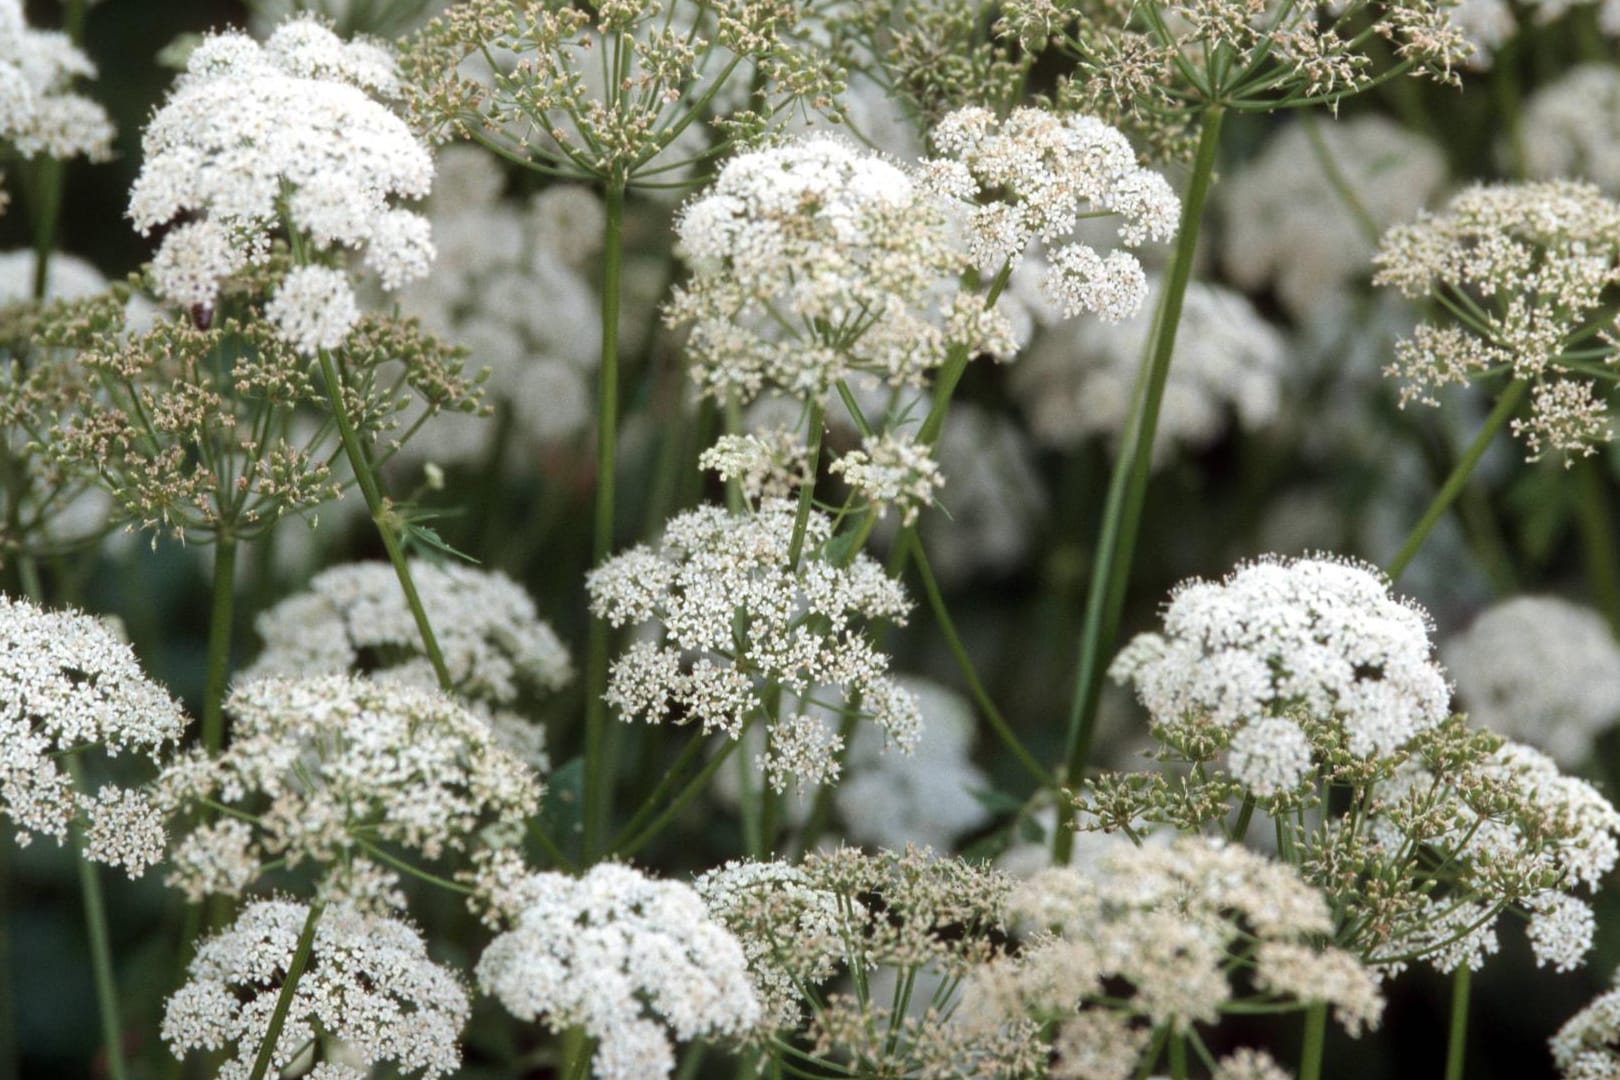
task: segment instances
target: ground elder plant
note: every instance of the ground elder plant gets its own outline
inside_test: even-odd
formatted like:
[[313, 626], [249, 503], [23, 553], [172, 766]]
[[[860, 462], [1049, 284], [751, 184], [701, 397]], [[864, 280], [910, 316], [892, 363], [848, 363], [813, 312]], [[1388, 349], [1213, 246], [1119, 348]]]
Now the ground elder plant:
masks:
[[0, 293], [0, 1078], [624, 1080], [1225, 1080], [1620, 1078], [1613, 875], [1620, 857], [1618, 457], [1610, 451], [1618, 300], [1612, 3], [821, 2], [670, 0], [255, 0], [245, 29], [222, 2], [151, 6], [137, 21], [173, 38], [158, 66], [114, 5], [0, 3], [0, 140], [8, 194]]

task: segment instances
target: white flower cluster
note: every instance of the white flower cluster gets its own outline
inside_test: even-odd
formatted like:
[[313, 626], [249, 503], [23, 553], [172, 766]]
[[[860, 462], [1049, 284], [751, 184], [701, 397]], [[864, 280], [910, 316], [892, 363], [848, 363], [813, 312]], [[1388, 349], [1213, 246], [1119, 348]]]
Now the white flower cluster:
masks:
[[[1219, 186], [1226, 223], [1220, 253], [1224, 271], [1237, 286], [1252, 293], [1271, 285], [1284, 309], [1298, 320], [1336, 316], [1350, 283], [1365, 279], [1374, 244], [1354, 211], [1336, 191], [1302, 123], [1294, 123], [1272, 138], [1258, 155]], [[1439, 193], [1447, 174], [1444, 154], [1439, 146], [1383, 117], [1365, 116], [1340, 122], [1319, 118], [1316, 123], [1327, 153], [1374, 228], [1381, 229], [1410, 219]]]
[[224, 817], [199, 827], [172, 854], [171, 882], [194, 899], [210, 893], [239, 894], [272, 859], [294, 866], [309, 858], [340, 879], [347, 873], [345, 855], [362, 854], [374, 843], [400, 844], [431, 860], [473, 844], [484, 824], [520, 820], [536, 811], [541, 787], [530, 769], [496, 742], [487, 723], [439, 691], [336, 675], [299, 679], [261, 678], [236, 687], [225, 705], [234, 719], [229, 747], [215, 759], [196, 755], [173, 764], [159, 782], [169, 803], [180, 806], [205, 797], [232, 804], [248, 818]]
[[[1058, 1036], [1059, 1047], [1075, 1054], [1116, 1057], [1123, 1067], [1091, 1074], [1060, 1063], [1058, 1076], [1131, 1076], [1149, 1033], [1130, 1024], [1130, 1014], [1148, 1017], [1155, 1026], [1212, 1023], [1235, 994], [1229, 975], [1234, 955], [1251, 950], [1253, 987], [1268, 997], [1331, 1004], [1340, 1023], [1353, 1035], [1380, 1022], [1384, 1004], [1376, 974], [1343, 949], [1315, 944], [1334, 926], [1327, 899], [1289, 866], [1222, 841], [1183, 836], [1167, 846], [1115, 846], [1087, 871], [1068, 866], [1044, 869], [1014, 891], [1008, 903], [1009, 919], [1035, 932], [1017, 958], [994, 963], [971, 976], [970, 1001], [982, 1021], [1013, 1014], [1058, 1020], [1061, 1029], [1077, 1016], [1090, 1039]], [[1109, 1016], [1104, 981], [1118, 979], [1131, 986], [1126, 1015]]]
[[[672, 714], [737, 739], [752, 719], [764, 715], [763, 686], [770, 683], [804, 697], [813, 689], [837, 692], [832, 708], [850, 708], [870, 718], [905, 751], [916, 742], [920, 722], [915, 699], [887, 674], [888, 661], [861, 632], [859, 619], [903, 622], [910, 606], [900, 587], [864, 552], [841, 566], [824, 552], [832, 534], [830, 519], [819, 513], [810, 514], [798, 563], [789, 560], [796, 516], [792, 504], [775, 500], [751, 514], [734, 515], [719, 507], [701, 507], [672, 519], [657, 551], [640, 545], [611, 559], [586, 576], [593, 614], [617, 626], [653, 623], [662, 628], [663, 641], [641, 639], [613, 662], [606, 699], [627, 720], [661, 722]], [[838, 736], [809, 713], [770, 722], [764, 766], [775, 790], [784, 790], [789, 776], [822, 784], [837, 777]]]
[[[267, 256], [272, 235], [283, 222], [316, 250], [365, 247], [367, 264], [389, 290], [425, 274], [433, 256], [429, 224], [421, 215], [389, 205], [389, 196], [425, 197], [434, 174], [431, 156], [401, 119], [375, 98], [399, 93], [392, 59], [382, 47], [367, 41], [344, 42], [311, 17], [284, 22], [263, 46], [239, 31], [208, 36], [192, 53], [185, 70], [142, 138], [145, 161], [132, 189], [129, 215], [142, 234], [184, 215], [185, 221], [169, 228], [151, 266], [158, 293], [182, 305], [212, 306], [220, 280]], [[289, 274], [266, 310], [286, 340], [305, 353], [340, 344], [358, 317], [358, 306], [346, 274], [325, 267], [303, 266]]]
[[602, 862], [577, 879], [556, 873], [540, 873], [499, 885], [504, 904], [514, 906], [513, 927], [495, 938], [480, 956], [476, 972], [479, 985], [522, 1021], [541, 1018], [554, 1033], [576, 1025], [597, 1041], [592, 1074], [600, 1080], [649, 1080], [670, 1075], [675, 1067], [674, 1041], [742, 1034], [759, 1022], [760, 1005], [752, 989], [742, 946], [706, 909], [696, 890], [682, 883], [654, 880], [627, 866]]
[[[1283, 338], [1240, 293], [1195, 281], [1187, 290], [1152, 451], [1156, 465], [1165, 463], [1173, 446], [1195, 451], [1213, 444], [1227, 430], [1229, 410], [1247, 431], [1263, 427], [1277, 418], [1288, 363]], [[1111, 326], [1067, 321], [1045, 335], [1013, 371], [1011, 387], [1030, 419], [1031, 434], [1046, 446], [1068, 450], [1097, 433], [1119, 438], [1133, 414], [1132, 392], [1153, 320], [1146, 313]]]
[[1243, 565], [1221, 583], [1194, 580], [1177, 587], [1164, 614], [1164, 633], [1138, 635], [1115, 660], [1110, 672], [1117, 681], [1131, 681], [1156, 726], [1167, 729], [1194, 717], [1231, 739], [1229, 765], [1236, 779], [1262, 798], [1290, 792], [1304, 782], [1311, 770], [1311, 742], [1297, 720], [1329, 721], [1351, 754], [1363, 759], [1393, 755], [1417, 732], [1440, 723], [1448, 714], [1450, 690], [1432, 655], [1427, 614], [1414, 604], [1392, 598], [1387, 580], [1376, 569], [1353, 562], [1320, 558], [1291, 560], [1272, 557]]
[[745, 403], [769, 388], [803, 400], [821, 398], [840, 380], [857, 371], [872, 374], [893, 385], [920, 385], [953, 346], [1006, 358], [1013, 350], [1010, 327], [957, 279], [968, 265], [952, 238], [947, 204], [902, 167], [831, 136], [813, 134], [787, 144], [734, 157], [722, 168], [716, 182], [684, 207], [676, 226], [681, 251], [693, 275], [677, 290], [665, 314], [672, 327], [690, 327], [687, 346], [695, 382], [719, 399], [735, 391]]
[[[429, 332], [469, 349], [472, 367], [490, 369], [484, 388], [487, 400], [510, 408], [510, 431], [515, 445], [537, 453], [582, 433], [592, 418], [591, 376], [598, 364], [601, 345], [600, 301], [588, 276], [589, 264], [601, 242], [604, 212], [597, 195], [581, 185], [552, 185], [526, 203], [502, 197], [505, 179], [495, 157], [474, 147], [450, 146], [440, 152], [433, 194], [427, 205], [437, 255], [430, 274], [402, 289], [397, 296], [400, 312], [420, 319]], [[485, 460], [496, 425], [479, 416], [446, 411], [432, 417], [409, 446], [409, 454], [443, 464]], [[525, 461], [523, 452], [508, 455]]]
[[767, 498], [786, 499], [811, 480], [808, 449], [796, 433], [779, 427], [742, 433], [723, 435], [699, 457], [699, 468], [715, 472], [723, 482], [737, 481], [745, 497], [752, 506]]
[[1565, 768], [1581, 764], [1590, 754], [1596, 737], [1620, 720], [1620, 648], [1604, 619], [1596, 611], [1558, 598], [1526, 596], [1496, 604], [1442, 648], [1442, 658], [1456, 682], [1460, 701], [1478, 725], [1545, 750]]
[[891, 506], [900, 509], [902, 525], [913, 525], [921, 511], [934, 503], [945, 482], [930, 447], [905, 432], [886, 432], [865, 438], [860, 449], [851, 450], [839, 456], [829, 468], [829, 473], [841, 475], [850, 488], [872, 507], [885, 514]]
[[[538, 769], [545, 769], [544, 730], [521, 715], [523, 705], [566, 686], [573, 674], [569, 652], [549, 625], [539, 618], [530, 595], [503, 574], [454, 563], [440, 564], [414, 561], [411, 574], [425, 608], [432, 612], [435, 636], [459, 697], [487, 719], [503, 742]], [[264, 643], [264, 651], [241, 677], [322, 675], [367, 672], [379, 681], [434, 688], [438, 682], [392, 566], [381, 561], [334, 566], [314, 576], [306, 591], [283, 600], [258, 616], [254, 625]]]
[[[459, 1035], [471, 1012], [467, 993], [455, 975], [431, 961], [419, 931], [404, 922], [335, 905], [320, 912], [309, 958], [300, 978], [273, 1053], [270, 1075], [280, 1076], [315, 1039], [338, 1039], [345, 1047], [347, 1056], [365, 1067], [337, 1076], [370, 1075], [370, 1067], [390, 1062], [402, 1073], [434, 1078], [454, 1075], [460, 1067]], [[236, 1053], [219, 1068], [218, 1080], [243, 1080], [250, 1075], [310, 909], [305, 904], [284, 900], [257, 900], [246, 906], [231, 927], [201, 942], [188, 966], [189, 980], [167, 1001], [161, 1035], [176, 1052], [233, 1048]]]
[[1598, 996], [1567, 1021], [1549, 1041], [1553, 1057], [1564, 1080], [1620, 1080], [1620, 979], [1610, 979], [1615, 987]]
[[[981, 273], [992, 274], [1019, 260], [1034, 241], [1043, 247], [1049, 268], [1045, 281], [1047, 295], [1068, 316], [1094, 311], [1106, 321], [1118, 321], [1135, 313], [1147, 295], [1146, 281], [1137, 258], [1117, 248], [1106, 256], [1072, 235], [1082, 216], [1113, 214], [1120, 218], [1119, 240], [1129, 248], [1174, 237], [1181, 204], [1161, 175], [1141, 167], [1125, 135], [1095, 117], [1073, 114], [1065, 116], [1038, 108], [1018, 108], [1001, 121], [988, 109], [972, 107], [949, 113], [932, 132], [932, 141], [944, 158], [929, 163], [929, 183], [943, 194], [969, 202], [966, 225], [970, 256]], [[979, 206], [976, 201], [987, 194], [992, 199]]]
[[95, 102], [68, 89], [74, 78], [96, 76], [95, 66], [64, 32], [38, 30], [28, 26], [22, 0], [0, 0], [0, 137], [27, 159], [39, 154], [61, 159], [83, 155], [98, 161], [109, 157], [115, 130], [105, 111]]
[[0, 595], [0, 808], [17, 826], [16, 842], [26, 846], [37, 832], [62, 842], [75, 819], [86, 822], [87, 856], [97, 861], [124, 866], [133, 877], [162, 857], [165, 838], [160, 817], [144, 792], [107, 785], [94, 795], [78, 791], [60, 761], [62, 755], [98, 748], [112, 757], [128, 751], [156, 761], [166, 748], [178, 742], [187, 722], [178, 704], [143, 673], [131, 649], [98, 619], [75, 611], [45, 611], [28, 602]]

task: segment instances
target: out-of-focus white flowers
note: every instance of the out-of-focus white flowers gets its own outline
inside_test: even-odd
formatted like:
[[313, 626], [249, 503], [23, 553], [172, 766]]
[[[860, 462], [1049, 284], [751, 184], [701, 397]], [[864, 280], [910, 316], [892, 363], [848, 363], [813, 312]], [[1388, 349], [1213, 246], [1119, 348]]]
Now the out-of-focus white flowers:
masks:
[[60, 759], [65, 754], [97, 749], [113, 757], [128, 751], [155, 761], [179, 739], [187, 723], [178, 704], [143, 673], [132, 651], [100, 620], [75, 611], [45, 611], [28, 602], [0, 595], [0, 809], [17, 826], [16, 841], [26, 846], [37, 833], [63, 841], [75, 820], [86, 824], [86, 857], [126, 868], [135, 877], [161, 857], [166, 835], [154, 806], [143, 791], [107, 785], [95, 793], [79, 792]]
[[22, 0], [0, 0], [0, 140], [10, 143], [23, 158], [42, 154], [59, 160], [83, 155], [97, 161], [110, 157], [114, 128], [101, 106], [68, 88], [76, 77], [95, 77], [96, 67], [64, 32], [36, 30], [27, 24]]
[[1457, 683], [1458, 697], [1476, 724], [1543, 749], [1566, 768], [1578, 765], [1591, 753], [1594, 738], [1620, 720], [1620, 647], [1603, 618], [1593, 610], [1553, 597], [1520, 597], [1496, 605], [1479, 616], [1469, 628], [1442, 647], [1442, 658]]
[[648, 1080], [669, 1075], [675, 1068], [675, 1043], [702, 1037], [742, 1035], [759, 1021], [760, 1011], [741, 944], [707, 909], [695, 889], [682, 883], [654, 880], [627, 866], [603, 862], [576, 879], [555, 872], [518, 877], [512, 862], [489, 864], [499, 880], [486, 883], [485, 893], [498, 895], [500, 910], [512, 925], [488, 944], [477, 965], [478, 985], [521, 1020], [541, 1020], [556, 1033], [578, 1024], [596, 1041], [592, 1074], [602, 1080]]
[[[365, 1068], [327, 1073], [335, 1079], [369, 1075], [371, 1067], [389, 1062], [405, 1074], [433, 1078], [451, 1076], [460, 1069], [459, 1035], [470, 1014], [468, 995], [455, 974], [431, 962], [419, 931], [398, 919], [365, 913], [340, 903], [321, 911], [309, 957], [296, 987], [272, 1055], [270, 1075], [280, 1075], [314, 1039], [339, 1039], [352, 1063], [356, 1058]], [[217, 1075], [223, 1080], [246, 1080], [267, 1030], [310, 908], [289, 900], [257, 900], [247, 905], [229, 928], [201, 942], [188, 966], [188, 981], [167, 1001], [161, 1035], [179, 1056], [190, 1050], [233, 1050]]]
[[1590, 181], [1611, 196], [1620, 195], [1620, 69], [1609, 63], [1594, 63], [1575, 66], [1558, 79], [1539, 88], [1528, 100], [1518, 125], [1517, 142], [1528, 175], [1537, 179], [1569, 178]]
[[[182, 305], [211, 307], [221, 279], [267, 257], [272, 236], [285, 227], [298, 257], [338, 248], [365, 249], [365, 262], [390, 289], [425, 273], [433, 253], [428, 227], [418, 214], [391, 206], [390, 197], [420, 198], [427, 194], [434, 173], [431, 155], [400, 118], [377, 99], [400, 92], [392, 58], [381, 46], [368, 41], [344, 42], [311, 17], [285, 21], [263, 46], [238, 31], [209, 36], [196, 48], [167, 100], [150, 121], [142, 141], [145, 160], [132, 190], [128, 214], [140, 232], [186, 217], [166, 233], [151, 269], [158, 293]], [[328, 268], [304, 267], [292, 272], [273, 299], [268, 313], [288, 341], [306, 354], [339, 343], [358, 317], [358, 307], [346, 275]]]

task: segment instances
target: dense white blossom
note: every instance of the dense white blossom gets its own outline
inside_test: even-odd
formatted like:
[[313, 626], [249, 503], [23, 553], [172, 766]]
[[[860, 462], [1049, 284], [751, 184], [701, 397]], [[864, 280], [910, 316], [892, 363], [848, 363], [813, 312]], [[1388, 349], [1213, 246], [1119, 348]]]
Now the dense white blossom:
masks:
[[[434, 1078], [455, 1075], [460, 1067], [459, 1035], [471, 1012], [467, 994], [456, 975], [432, 962], [419, 931], [404, 922], [338, 905], [321, 911], [308, 961], [300, 977], [272, 1056], [271, 1075], [280, 1075], [314, 1038], [340, 1040], [347, 1057], [365, 1068], [327, 1073], [340, 1077], [369, 1074], [372, 1066], [390, 1062], [404, 1074]], [[161, 1036], [180, 1055], [189, 1050], [234, 1051], [218, 1072], [219, 1080], [246, 1080], [263, 1040], [310, 908], [289, 900], [257, 900], [247, 905], [229, 928], [202, 941], [188, 966], [188, 980], [166, 1003]]]
[[147, 794], [106, 785], [97, 792], [79, 792], [60, 759], [63, 754], [97, 749], [112, 757], [129, 752], [155, 761], [180, 738], [187, 722], [177, 702], [145, 675], [131, 650], [102, 621], [75, 611], [45, 611], [26, 601], [0, 595], [0, 808], [17, 828], [16, 842], [26, 846], [36, 833], [64, 840], [73, 821], [86, 822], [86, 855], [95, 860], [123, 866], [134, 876], [161, 857], [165, 836]]
[[402, 845], [431, 860], [478, 843], [478, 830], [488, 823], [515, 821], [535, 812], [541, 788], [531, 769], [498, 743], [487, 722], [437, 690], [335, 674], [302, 678], [262, 677], [236, 686], [225, 705], [234, 720], [230, 745], [214, 759], [195, 755], [172, 764], [159, 782], [167, 800], [179, 808], [208, 797], [252, 814], [250, 834], [225, 825], [204, 825], [171, 854], [172, 882], [192, 893], [237, 892], [252, 879], [252, 867], [278, 859], [295, 866], [307, 859], [323, 865], [341, 895], [353, 867], [347, 858], [377, 843]]
[[[1164, 464], [1174, 446], [1197, 452], [1216, 441], [1225, 431], [1232, 413], [1245, 430], [1260, 429], [1277, 419], [1288, 362], [1283, 338], [1240, 293], [1196, 281], [1188, 287], [1154, 439], [1154, 463]], [[1132, 393], [1154, 320], [1148, 312], [1112, 325], [1077, 321], [1063, 323], [1044, 334], [1011, 374], [1013, 390], [1028, 416], [1032, 435], [1046, 446], [1068, 450], [1095, 434], [1105, 434], [1117, 441], [1134, 415]]]
[[[454, 563], [413, 562], [412, 576], [425, 610], [431, 611], [434, 634], [458, 696], [491, 722], [498, 737], [537, 768], [545, 768], [544, 729], [521, 715], [518, 708], [565, 686], [573, 676], [570, 654], [548, 623], [540, 619], [530, 595], [503, 574]], [[376, 680], [436, 688], [438, 679], [423, 649], [419, 630], [391, 565], [379, 561], [333, 566], [313, 577], [306, 591], [285, 599], [259, 615], [254, 623], [265, 648], [242, 678], [369, 672]]]
[[1617, 1080], [1620, 1076], [1620, 985], [1598, 996], [1562, 1026], [1549, 1042], [1553, 1057], [1565, 1080]]
[[863, 440], [861, 447], [840, 455], [829, 468], [830, 473], [841, 475], [850, 488], [868, 504], [883, 514], [892, 506], [899, 509], [902, 525], [913, 525], [921, 511], [934, 503], [945, 481], [928, 445], [918, 441], [907, 432], [874, 435]]
[[1013, 349], [1010, 328], [957, 280], [968, 265], [951, 232], [948, 201], [933, 193], [905, 168], [833, 137], [818, 134], [730, 159], [713, 184], [684, 207], [676, 226], [681, 252], [693, 274], [676, 292], [665, 314], [672, 325], [689, 329], [687, 344], [694, 380], [708, 393], [721, 398], [734, 391], [744, 403], [769, 389], [802, 399], [822, 397], [841, 379], [862, 371], [896, 385], [920, 385], [953, 346], [1004, 357]]
[[1221, 582], [1190, 581], [1178, 587], [1164, 613], [1164, 633], [1138, 635], [1116, 659], [1111, 670], [1116, 680], [1129, 680], [1156, 723], [1173, 724], [1194, 713], [1234, 735], [1245, 726], [1298, 709], [1341, 727], [1348, 751], [1361, 758], [1394, 754], [1414, 733], [1440, 723], [1448, 714], [1450, 690], [1431, 653], [1429, 616], [1417, 605], [1392, 598], [1387, 580], [1375, 569], [1348, 561], [1272, 558], [1245, 564]]
[[[1591, 63], [1573, 67], [1557, 79], [1540, 87], [1527, 101], [1517, 127], [1517, 144], [1528, 176], [1538, 179], [1574, 178], [1592, 182], [1611, 196], [1620, 194], [1620, 69], [1609, 63]], [[1504, 146], [1503, 155], [1513, 152]]]
[[1580, 764], [1591, 752], [1594, 738], [1620, 720], [1620, 648], [1606, 622], [1596, 611], [1558, 598], [1524, 596], [1501, 602], [1481, 614], [1469, 628], [1442, 647], [1442, 658], [1457, 684], [1458, 699], [1476, 724], [1541, 748], [1566, 768]]
[[504, 903], [512, 913], [512, 926], [488, 944], [477, 964], [478, 985], [521, 1020], [541, 1020], [555, 1033], [577, 1024], [596, 1042], [592, 1074], [602, 1080], [650, 1080], [674, 1072], [675, 1043], [719, 1035], [740, 1035], [759, 1022], [760, 1004], [753, 991], [742, 946], [708, 911], [692, 886], [653, 879], [620, 864], [602, 862], [577, 879], [556, 873], [538, 873], [504, 885]]
[[104, 109], [90, 99], [69, 89], [75, 77], [95, 77], [96, 67], [64, 32], [38, 30], [27, 24], [22, 0], [0, 0], [0, 137], [26, 159], [42, 153], [58, 160], [82, 155], [98, 161], [109, 157], [115, 130]]
[[[220, 278], [266, 257], [272, 236], [284, 224], [296, 233], [291, 239], [322, 252], [335, 247], [366, 250], [366, 261], [386, 285], [396, 286], [424, 272], [432, 251], [425, 224], [414, 213], [390, 206], [389, 197], [425, 197], [433, 176], [432, 156], [401, 119], [375, 98], [399, 92], [392, 59], [385, 49], [369, 41], [344, 42], [314, 19], [303, 16], [283, 23], [263, 46], [238, 31], [208, 36], [195, 48], [169, 96], [153, 117], [143, 137], [144, 162], [131, 192], [129, 215], [140, 232], [185, 218], [165, 236], [151, 268], [158, 293], [181, 304], [211, 306]], [[288, 340], [307, 352], [339, 343], [357, 316], [351, 289], [338, 271], [302, 268], [279, 289], [269, 314]]]
[[[767, 681], [803, 697], [813, 688], [833, 694], [833, 708], [847, 706], [870, 718], [904, 751], [915, 745], [919, 724], [916, 701], [887, 675], [888, 659], [865, 637], [860, 620], [904, 621], [910, 606], [899, 584], [862, 552], [843, 566], [825, 553], [832, 534], [831, 518], [811, 512], [797, 563], [790, 561], [795, 515], [793, 505], [776, 500], [740, 516], [706, 505], [671, 520], [657, 549], [639, 545], [607, 561], [587, 576], [593, 614], [617, 626], [654, 623], [663, 634], [638, 641], [612, 662], [606, 699], [626, 719], [658, 723], [671, 716], [737, 738], [751, 721], [766, 714], [762, 687]], [[783, 791], [790, 776], [817, 784], [836, 777], [837, 734], [813, 716], [783, 716], [768, 725], [764, 766], [774, 788]]]

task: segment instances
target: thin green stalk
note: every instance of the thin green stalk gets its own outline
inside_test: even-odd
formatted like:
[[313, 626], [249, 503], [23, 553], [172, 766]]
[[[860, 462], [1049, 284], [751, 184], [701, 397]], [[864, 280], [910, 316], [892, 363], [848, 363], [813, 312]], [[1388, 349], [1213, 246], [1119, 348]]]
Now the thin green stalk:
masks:
[[1464, 963], [1459, 965], [1454, 973], [1445, 1080], [1463, 1080], [1466, 1054], [1467, 1028], [1470, 994], [1471, 968]]
[[1320, 124], [1314, 111], [1306, 110], [1300, 118], [1315, 157], [1331, 187], [1355, 220], [1364, 237], [1376, 244], [1382, 231], [1352, 186], [1335, 158], [1322, 133]]
[[[1139, 378], [1141, 393], [1136, 415], [1122, 444], [1111, 479], [1086, 604], [1074, 690], [1067, 725], [1064, 781], [1080, 781], [1090, 752], [1103, 666], [1117, 634], [1150, 467], [1155, 431], [1207, 195], [1212, 181], [1224, 111], [1214, 106], [1204, 113], [1193, 171], [1183, 204], [1175, 248], [1158, 314], [1151, 359]], [[1060, 799], [1059, 821], [1054, 833], [1054, 861], [1065, 864], [1072, 850], [1072, 807]]]
[[384, 503], [378, 483], [352, 424], [343, 397], [343, 388], [332, 354], [324, 348], [318, 351], [319, 361], [333, 415], [346, 455], [407, 601], [427, 655], [442, 689], [449, 691], [454, 684], [417, 590], [394, 527], [391, 511]]
[[[32, 294], [36, 301], [45, 297], [50, 259], [54, 250], [61, 209], [64, 168], [63, 162], [53, 157], [43, 156], [36, 162], [33, 188], [34, 204], [33, 216], [35, 261]], [[62, 33], [76, 46], [82, 42], [87, 0], [66, 0]]]
[[[601, 334], [602, 342], [598, 381], [596, 491], [593, 542], [593, 565], [600, 565], [611, 553], [613, 545], [618, 403], [618, 330], [622, 277], [622, 236], [625, 190], [622, 180], [606, 184], [602, 266]], [[582, 806], [582, 853], [585, 864], [592, 862], [602, 842], [608, 811], [612, 771], [607, 760], [606, 709], [602, 696], [606, 691], [610, 628], [604, 620], [592, 618], [590, 625], [587, 663]]]
[[278, 1041], [298, 985], [312, 949], [318, 922], [323, 910], [323, 903], [312, 900], [306, 920], [296, 944], [295, 951], [286, 973], [263, 1040], [254, 1061], [248, 1080], [264, 1080], [272, 1062]]
[[681, 810], [699, 793], [706, 788], [710, 779], [741, 742], [740, 738], [726, 740], [720, 751], [713, 756], [657, 818], [647, 825], [641, 832], [612, 845], [616, 854], [626, 858], [633, 854], [668, 825]]
[[1620, 632], [1620, 578], [1615, 563], [1617, 547], [1612, 517], [1609, 491], [1605, 481], [1605, 474], [1596, 461], [1590, 459], [1576, 467], [1580, 486], [1577, 502], [1577, 517], [1587, 568], [1589, 584], [1612, 629]]
[[[123, 1051], [123, 1028], [105, 902], [97, 866], [84, 855], [81, 836], [81, 851], [76, 859], [86, 920], [92, 967], [109, 1076], [114, 1080], [125, 1080], [127, 1074]], [[76, 758], [70, 754], [67, 759], [67, 767], [75, 789], [85, 790], [81, 768]]]
[[215, 545], [206, 675], [202, 717], [202, 740], [205, 751], [211, 756], [218, 754], [223, 745], [223, 702], [229, 669], [234, 611], [234, 580], [238, 545], [234, 538], [220, 534]]
[[1479, 432], [1451, 472], [1419, 521], [1414, 527], [1386, 569], [1392, 582], [1398, 580], [1417, 553], [1429, 533], [1464, 488], [1474, 468], [1495, 436], [1505, 424], [1522, 400], [1528, 388], [1527, 381], [1516, 379], [1508, 385]]
[[814, 496], [815, 482], [823, 439], [824, 425], [824, 407], [821, 398], [817, 397], [809, 407], [809, 447], [806, 473], [808, 480], [800, 489], [793, 530], [788, 553], [788, 564], [790, 569], [798, 566]]
[[693, 734], [674, 762], [667, 767], [662, 778], [619, 832], [621, 838], [634, 836], [658, 810], [663, 800], [675, 786], [682, 775], [701, 752], [706, 740], [701, 731]]
[[1315, 1002], [1307, 1008], [1305, 1016], [1305, 1027], [1298, 1080], [1320, 1080], [1325, 1040], [1327, 1005], [1322, 1002]]
[[1024, 746], [986, 691], [957, 633], [927, 558], [919, 535], [913, 531], [907, 533], [913, 558], [924, 587], [931, 610], [974, 700], [997, 735], [1019, 762], [1040, 785], [1052, 785], [1053, 777]]

